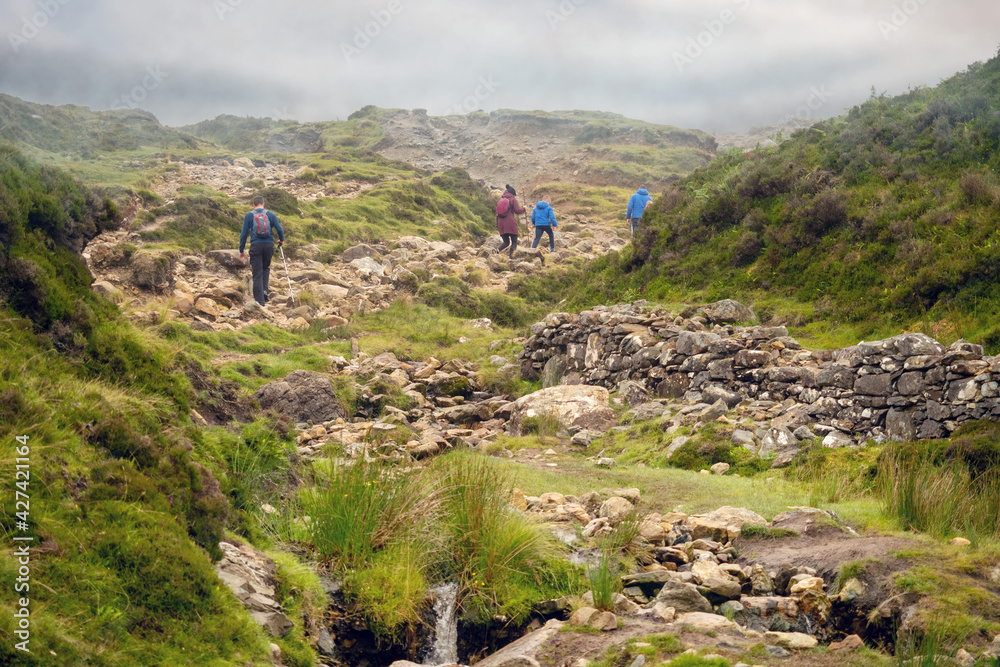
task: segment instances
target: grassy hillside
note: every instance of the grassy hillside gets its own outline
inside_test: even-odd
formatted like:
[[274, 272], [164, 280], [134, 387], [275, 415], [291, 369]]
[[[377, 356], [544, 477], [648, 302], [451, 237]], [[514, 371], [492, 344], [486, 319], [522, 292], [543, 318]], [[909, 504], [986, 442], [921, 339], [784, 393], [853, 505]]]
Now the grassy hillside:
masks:
[[[8, 546], [15, 537], [30, 537], [30, 582], [21, 595], [30, 599], [31, 654], [15, 650], [10, 640], [0, 645], [0, 663], [18, 665], [141, 664], [267, 664], [268, 642], [212, 571], [212, 560], [221, 555], [217, 546], [234, 514], [224, 451], [236, 445], [239, 436], [209, 437], [191, 427], [188, 410], [199, 399], [183, 369], [197, 363], [177, 347], [130, 326], [112, 304], [91, 292], [89, 272], [75, 253], [84, 240], [121, 222], [116, 204], [90, 192], [59, 171], [32, 163], [8, 146], [0, 149], [0, 434], [3, 468], [11, 472], [3, 492], [2, 530]], [[5, 548], [0, 559], [0, 634], [13, 638], [20, 562]], [[14, 487], [15, 458], [28, 466], [21, 486]], [[263, 439], [278, 449], [289, 444], [274, 435]], [[17, 506], [15, 490], [26, 495], [29, 503]], [[291, 639], [286, 651], [303, 653]]]
[[71, 105], [55, 106], [30, 103], [8, 95], [0, 94], [0, 141], [7, 141], [46, 152], [89, 159], [107, 151], [127, 151], [147, 147], [166, 149], [196, 148], [204, 144], [190, 135], [162, 126], [151, 113], [137, 109], [99, 112], [95, 112], [86, 107]]
[[985, 343], [992, 351], [1000, 348], [1000, 328], [994, 325], [1000, 306], [1000, 231], [1000, 178], [1000, 57], [974, 65], [932, 89], [918, 89], [894, 98], [876, 95], [844, 116], [816, 124], [773, 148], [730, 152], [681, 181], [658, 199], [633, 250], [599, 262], [589, 273], [576, 301], [582, 306], [635, 293], [663, 301], [733, 297], [754, 302], [764, 318], [774, 315], [819, 338], [839, 323], [849, 338], [919, 328], [947, 340], [961, 336]]

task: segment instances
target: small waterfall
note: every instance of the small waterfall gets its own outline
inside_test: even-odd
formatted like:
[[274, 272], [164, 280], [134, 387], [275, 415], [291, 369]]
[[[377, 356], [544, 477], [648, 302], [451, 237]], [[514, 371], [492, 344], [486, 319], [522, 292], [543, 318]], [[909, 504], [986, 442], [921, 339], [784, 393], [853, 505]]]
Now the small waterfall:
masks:
[[454, 581], [434, 588], [436, 599], [433, 609], [436, 618], [435, 629], [436, 636], [433, 645], [424, 660], [424, 664], [430, 666], [446, 665], [458, 663], [456, 602], [458, 593], [458, 585]]

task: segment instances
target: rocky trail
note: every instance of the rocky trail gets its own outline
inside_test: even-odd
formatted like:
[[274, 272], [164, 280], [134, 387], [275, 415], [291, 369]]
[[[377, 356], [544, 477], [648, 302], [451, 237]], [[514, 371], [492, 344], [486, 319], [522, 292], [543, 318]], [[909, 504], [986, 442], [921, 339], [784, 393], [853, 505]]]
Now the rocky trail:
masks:
[[[501, 242], [493, 235], [480, 245], [467, 240], [433, 241], [408, 235], [382, 244], [361, 244], [348, 249], [334, 262], [315, 261], [322, 253], [316, 244], [299, 248], [294, 257], [286, 257], [287, 267], [277, 254], [272, 262], [270, 283], [271, 299], [266, 308], [259, 308], [249, 296], [250, 269], [235, 250], [215, 250], [203, 255], [160, 252], [131, 229], [103, 233], [88, 245], [83, 255], [95, 278], [95, 290], [135, 305], [131, 318], [151, 325], [165, 319], [181, 319], [202, 330], [231, 331], [265, 321], [283, 328], [306, 328], [319, 319], [328, 327], [341, 327], [357, 312], [370, 312], [387, 308], [399, 296], [416, 292], [423, 277], [456, 276], [484, 290], [506, 291], [508, 278], [579, 260], [590, 260], [627, 244], [613, 230], [577, 216], [556, 229], [556, 252], [531, 248], [526, 229], [514, 258], [492, 252]], [[366, 183], [347, 184], [345, 192], [329, 193], [318, 184], [297, 182], [297, 172], [282, 165], [256, 164], [246, 158], [238, 158], [231, 164], [224, 159], [210, 165], [179, 164], [178, 171], [169, 171], [154, 190], [169, 202], [185, 184], [207, 185], [237, 198], [247, 198], [254, 192], [245, 182], [254, 179], [286, 190], [305, 202], [322, 196], [354, 197], [373, 186]], [[142, 309], [143, 304], [158, 300], [167, 304], [165, 313]], [[234, 220], [233, 247], [238, 245], [240, 221]], [[288, 233], [294, 234], [294, 223], [286, 222]]]
[[[519, 351], [489, 358], [495, 373], [541, 380], [544, 389], [519, 399], [489, 391], [476, 365], [461, 360], [399, 359], [394, 354], [330, 356], [330, 373], [298, 370], [262, 386], [247, 402], [289, 417], [295, 424], [297, 451], [305, 462], [336, 452], [346, 460], [379, 459], [414, 466], [452, 449], [467, 448], [549, 469], [621, 469], [613, 455], [593, 454], [608, 434], [626, 433], [635, 423], [651, 423], [671, 438], [667, 459], [711, 424], [717, 436], [781, 468], [807, 446], [852, 447], [867, 439], [940, 437], [966, 421], [1000, 413], [1000, 362], [963, 340], [948, 347], [915, 333], [832, 351], [806, 351], [783, 327], [739, 326], [756, 317], [742, 304], [721, 302], [674, 313], [641, 302], [572, 313], [554, 313], [531, 327], [526, 338], [495, 341], [496, 349]], [[830, 512], [796, 507], [770, 521], [748, 510], [729, 507], [695, 516], [645, 504], [638, 488], [604, 488], [576, 497], [549, 492], [532, 498], [515, 489], [510, 505], [552, 530], [582, 563], [593, 557], [592, 540], [638, 521], [637, 547], [646, 555], [639, 570], [625, 575], [613, 613], [596, 610], [592, 599], [539, 601], [530, 626], [511, 630], [510, 645], [490, 657], [459, 641], [460, 655], [485, 667], [524, 665], [585, 665], [602, 657], [606, 650], [657, 634], [674, 633], [686, 650], [718, 654], [735, 662], [747, 654], [767, 663], [833, 665], [839, 652], [889, 644], [920, 600], [893, 595], [892, 575], [909, 566], [892, 555], [908, 545], [907, 539], [859, 534]], [[128, 229], [100, 235], [83, 252], [98, 290], [123, 303], [131, 319], [148, 326], [175, 320], [201, 331], [235, 331], [264, 321], [286, 329], [342, 327], [356, 314], [384, 309], [421, 286], [418, 275], [455, 277], [503, 292], [510, 276], [600, 256], [625, 244], [604, 226], [580, 222], [557, 234], [557, 252], [520, 251], [513, 262], [492, 252], [500, 240], [443, 242], [408, 236], [381, 244], [357, 244], [333, 261], [319, 262], [319, 247], [309, 245], [288, 259], [287, 272], [277, 256], [271, 268], [271, 303], [261, 308], [248, 295], [249, 270], [233, 249], [205, 254], [163, 253]], [[257, 621], [276, 637], [288, 632], [292, 623], [274, 596], [273, 563], [248, 545], [226, 544], [216, 570]], [[326, 581], [332, 604], [326, 619], [306, 619], [310, 642], [330, 664], [384, 666], [391, 660], [421, 656], [373, 649], [364, 629], [346, 621], [337, 581]], [[190, 181], [244, 197], [248, 178], [291, 188], [296, 173], [281, 166], [229, 163], [183, 167], [157, 189], [166, 198]], [[502, 439], [523, 434], [539, 418], [555, 420], [559, 427], [551, 449], [510, 451]], [[330, 376], [352, 380], [358, 388], [356, 413], [346, 414]], [[880, 564], [844, 582], [838, 577], [841, 563], [870, 560]], [[787, 531], [783, 540], [742, 536], [746, 527]], [[333, 195], [303, 184], [295, 196], [356, 196], [363, 184], [357, 190]], [[224, 423], [226, 416], [192, 412], [199, 424]], [[221, 354], [215, 363], [248, 360], [252, 355]], [[428, 627], [418, 643], [424, 650], [436, 639]], [[830, 647], [826, 654], [801, 653], [821, 643]], [[728, 474], [724, 462], [704, 474]], [[405, 397], [406, 410], [392, 405], [398, 396]], [[985, 650], [1000, 655], [1000, 640]]]

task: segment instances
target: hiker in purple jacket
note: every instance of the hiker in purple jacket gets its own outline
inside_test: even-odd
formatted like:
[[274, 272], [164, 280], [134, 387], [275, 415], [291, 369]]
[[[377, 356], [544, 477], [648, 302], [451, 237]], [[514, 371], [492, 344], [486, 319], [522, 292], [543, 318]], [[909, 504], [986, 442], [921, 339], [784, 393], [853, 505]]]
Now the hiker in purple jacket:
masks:
[[498, 231], [504, 243], [493, 253], [500, 253], [509, 247], [509, 255], [512, 259], [518, 244], [519, 227], [516, 215], [524, 214], [525, 210], [517, 201], [515, 189], [508, 184], [501, 198], [507, 201], [505, 213], [501, 215], [499, 211], [504, 207], [502, 203], [498, 203], [497, 224]]

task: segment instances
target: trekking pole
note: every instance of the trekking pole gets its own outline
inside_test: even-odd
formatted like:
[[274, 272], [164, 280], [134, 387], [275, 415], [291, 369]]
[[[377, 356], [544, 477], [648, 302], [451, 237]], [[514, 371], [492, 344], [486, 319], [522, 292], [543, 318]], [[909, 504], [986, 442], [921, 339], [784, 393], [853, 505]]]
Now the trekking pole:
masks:
[[288, 283], [290, 295], [292, 302], [293, 308], [295, 304], [294, 296], [285, 258], [282, 245], [279, 245], [279, 249], [281, 256]]

